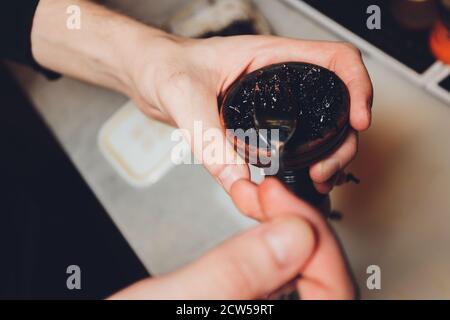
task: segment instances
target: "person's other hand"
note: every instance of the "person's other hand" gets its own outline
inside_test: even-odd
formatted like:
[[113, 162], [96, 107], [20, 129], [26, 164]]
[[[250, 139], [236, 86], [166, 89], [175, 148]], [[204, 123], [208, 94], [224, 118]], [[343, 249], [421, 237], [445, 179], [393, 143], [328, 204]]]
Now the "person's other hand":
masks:
[[[113, 295], [111, 299], [257, 299], [266, 297], [291, 280], [301, 275], [296, 284], [301, 299], [355, 299], [355, 289], [339, 245], [329, 227], [317, 211], [291, 194], [276, 179], [268, 178], [258, 188], [260, 214], [264, 222], [256, 227], [240, 234], [217, 247], [204, 256], [178, 271], [155, 278], [145, 279]], [[242, 185], [249, 182], [242, 181], [236, 184], [232, 192], [238, 192]], [[245, 193], [237, 196], [239, 202], [245, 202]]]
[[[267, 36], [242, 36], [222, 38], [218, 37], [204, 40], [189, 40], [168, 36], [152, 42], [148, 49], [140, 50], [136, 61], [130, 63], [132, 72], [130, 76], [136, 87], [131, 95], [143, 111], [149, 115], [187, 130], [191, 144], [194, 133], [194, 121], [201, 121], [203, 130], [207, 130], [211, 128], [220, 129], [220, 124], [217, 101], [218, 96], [224, 94], [231, 84], [242, 75], [271, 64], [292, 61], [300, 61], [317, 64], [333, 71], [345, 82], [349, 89], [351, 101], [350, 123], [354, 129], [340, 148], [328, 157], [312, 166], [310, 170], [310, 174], [319, 192], [327, 193], [338, 180], [339, 176], [355, 155], [357, 151], [357, 132], [368, 128], [371, 120], [372, 85], [359, 51], [348, 44], [335, 42], [306, 41]], [[228, 192], [235, 181], [249, 178], [248, 166], [240, 164], [210, 163], [203, 163], [209, 171], [224, 187]], [[219, 139], [212, 142], [219, 147], [225, 143], [225, 137], [222, 133]], [[202, 158], [203, 149], [196, 148], [193, 153], [198, 158]]]

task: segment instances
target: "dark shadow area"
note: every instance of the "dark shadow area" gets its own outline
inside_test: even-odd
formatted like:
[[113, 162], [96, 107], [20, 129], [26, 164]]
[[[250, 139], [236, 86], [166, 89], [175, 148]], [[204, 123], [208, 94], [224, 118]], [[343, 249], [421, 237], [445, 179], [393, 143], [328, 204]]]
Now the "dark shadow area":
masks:
[[[2, 170], [0, 186], [0, 298], [41, 299], [53, 298], [60, 299], [96, 299], [103, 298], [136, 281], [148, 276], [147, 271], [112, 221], [43, 121], [22, 91], [5, 69], [0, 66], [0, 97], [2, 112], [2, 122], [0, 126], [0, 166]], [[66, 283], [67, 279], [70, 275], [65, 272], [70, 265], [78, 265], [81, 270], [81, 290], [68, 290]]]

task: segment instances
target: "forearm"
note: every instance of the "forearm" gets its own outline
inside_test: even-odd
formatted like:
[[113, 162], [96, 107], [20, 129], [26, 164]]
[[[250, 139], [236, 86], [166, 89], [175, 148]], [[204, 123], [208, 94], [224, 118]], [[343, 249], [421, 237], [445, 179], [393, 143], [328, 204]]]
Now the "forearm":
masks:
[[[38, 63], [47, 68], [73, 77], [125, 93], [130, 94], [132, 83], [130, 72], [132, 65], [136, 59], [137, 55], [142, 54], [140, 46], [145, 43], [147, 48], [154, 41], [156, 51], [160, 39], [167, 37], [165, 33], [89, 1], [81, 0], [41, 0], [35, 13], [31, 37], [33, 56]], [[65, 12], [70, 5], [78, 5], [81, 10], [81, 29], [70, 29], [65, 25], [69, 15]]]

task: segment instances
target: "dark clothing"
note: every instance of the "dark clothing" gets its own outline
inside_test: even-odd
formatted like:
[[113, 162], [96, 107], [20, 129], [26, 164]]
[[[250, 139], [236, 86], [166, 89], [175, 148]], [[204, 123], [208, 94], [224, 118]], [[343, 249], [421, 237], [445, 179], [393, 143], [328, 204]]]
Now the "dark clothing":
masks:
[[[85, 299], [96, 299], [103, 298], [126, 286], [149, 275], [137, 257], [40, 117], [8, 72], [0, 65], [0, 107], [2, 111], [0, 129], [0, 299], [30, 298]], [[52, 77], [56, 75], [41, 68], [31, 56], [30, 33], [34, 11], [38, 0], [11, 0], [4, 3], [0, 12], [0, 57], [9, 58], [28, 65]], [[67, 288], [67, 280], [74, 272], [67, 273], [67, 267], [75, 265], [81, 269], [80, 280], [81, 290]]]
[[10, 59], [29, 66], [45, 74], [49, 79], [54, 79], [60, 76], [56, 73], [52, 72], [40, 66], [35, 60], [32, 55], [31, 44], [31, 34], [33, 19], [39, 0], [10, 0], [2, 2], [2, 7], [0, 11], [0, 57]]
[[[2, 122], [0, 126], [0, 273], [0, 298], [53, 298], [64, 299], [79, 298], [96, 299], [103, 298], [138, 280], [149, 276], [146, 270], [76, 169], [33, 107], [4, 69], [0, 67], [0, 101], [2, 109]], [[81, 290], [69, 290], [66, 285], [66, 281], [69, 276], [66, 271], [69, 265], [78, 265], [81, 270]]]

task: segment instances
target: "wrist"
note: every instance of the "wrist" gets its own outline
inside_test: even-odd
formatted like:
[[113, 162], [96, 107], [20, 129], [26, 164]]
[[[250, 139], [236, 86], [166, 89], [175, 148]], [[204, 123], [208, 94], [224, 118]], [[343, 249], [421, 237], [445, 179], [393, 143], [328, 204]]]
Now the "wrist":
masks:
[[191, 50], [199, 40], [181, 37], [150, 28], [146, 29], [136, 33], [126, 49], [122, 52], [122, 58], [125, 66], [127, 82], [127, 95], [136, 102], [139, 108], [146, 113], [151, 109], [155, 109], [161, 111], [166, 108], [164, 96], [172, 93], [172, 86], [180, 74], [186, 79], [193, 74], [189, 71], [195, 71], [197, 63], [191, 57], [195, 50]]
[[155, 83], [148, 83], [149, 80], [157, 81], [157, 76], [161, 68], [165, 66], [170, 59], [176, 55], [183, 39], [159, 30], [143, 25], [141, 25], [129, 31], [125, 43], [122, 38], [122, 42], [117, 47], [121, 49], [118, 51], [121, 68], [121, 73], [129, 96], [138, 91], [144, 80], [146, 85], [154, 85]]

